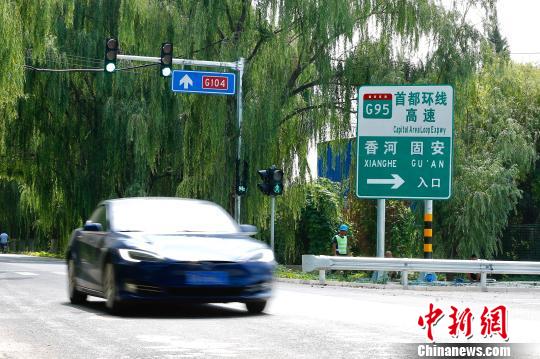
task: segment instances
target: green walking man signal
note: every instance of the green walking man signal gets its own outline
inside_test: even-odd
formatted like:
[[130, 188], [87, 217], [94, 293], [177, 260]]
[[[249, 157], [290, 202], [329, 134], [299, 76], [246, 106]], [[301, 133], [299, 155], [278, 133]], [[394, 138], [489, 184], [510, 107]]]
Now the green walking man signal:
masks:
[[267, 169], [259, 170], [258, 173], [261, 178], [264, 182], [258, 184], [258, 188], [266, 195], [271, 196], [275, 196], [282, 195], [284, 190], [283, 177], [283, 170], [278, 169], [274, 166]]
[[248, 165], [247, 161], [243, 161], [237, 160], [236, 171], [236, 194], [240, 196], [244, 195], [247, 193], [248, 185], [247, 186], [248, 178]]

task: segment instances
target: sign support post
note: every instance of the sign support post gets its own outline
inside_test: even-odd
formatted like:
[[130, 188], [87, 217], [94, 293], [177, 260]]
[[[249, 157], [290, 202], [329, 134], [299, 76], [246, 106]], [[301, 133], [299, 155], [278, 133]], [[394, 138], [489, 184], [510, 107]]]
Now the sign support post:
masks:
[[271, 196], [271, 239], [271, 248], [274, 253], [275, 253], [274, 248], [274, 234], [275, 214], [275, 196]]
[[[433, 200], [424, 200], [424, 229], [423, 233], [424, 241], [423, 249], [424, 255], [424, 259], [432, 259], [432, 231], [433, 209]], [[428, 273], [420, 273], [420, 280], [424, 281], [429, 280], [430, 282], [433, 278], [428, 278], [426, 277]]]
[[424, 259], [432, 259], [432, 231], [433, 209], [433, 200], [425, 200], [424, 203]]
[[[385, 199], [378, 199], [377, 202], [377, 257], [382, 258], [384, 257], [385, 249]], [[377, 271], [375, 277], [375, 281], [382, 280], [385, 272]]]

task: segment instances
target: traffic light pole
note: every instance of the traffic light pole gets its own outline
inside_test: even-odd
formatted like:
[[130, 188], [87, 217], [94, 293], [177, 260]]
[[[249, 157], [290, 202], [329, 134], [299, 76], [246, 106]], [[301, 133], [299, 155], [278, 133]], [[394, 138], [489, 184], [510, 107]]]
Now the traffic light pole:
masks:
[[[240, 178], [240, 168], [242, 137], [241, 138], [242, 126], [243, 112], [242, 99], [243, 95], [242, 90], [242, 81], [244, 69], [244, 58], [240, 58], [237, 63], [238, 78], [237, 95], [237, 106], [238, 128], [237, 160], [237, 169], [236, 167], [237, 174], [236, 178]], [[241, 196], [235, 190], [235, 220], [240, 224], [241, 216]], [[238, 186], [238, 183], [235, 185]]]
[[[237, 162], [239, 165], [241, 158], [241, 148], [242, 140], [241, 136], [243, 108], [242, 80], [244, 71], [245, 60], [242, 58], [235, 62], [225, 62], [172, 58], [172, 64], [181, 65], [225, 68], [229, 68], [238, 71], [237, 102], [237, 112], [238, 134], [237, 157]], [[154, 57], [118, 54], [116, 59], [139, 62], [161, 63], [161, 57]], [[237, 222], [240, 222], [241, 204], [241, 196], [235, 192], [235, 210], [234, 217]], [[239, 171], [238, 167], [235, 171]]]
[[271, 196], [271, 239], [271, 248], [274, 253], [275, 253], [274, 248], [274, 234], [275, 214], [275, 196]]

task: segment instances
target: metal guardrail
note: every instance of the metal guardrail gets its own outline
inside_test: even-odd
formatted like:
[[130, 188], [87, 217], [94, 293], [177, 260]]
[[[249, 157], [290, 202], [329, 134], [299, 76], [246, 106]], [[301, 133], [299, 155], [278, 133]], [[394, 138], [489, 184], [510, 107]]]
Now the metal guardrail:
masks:
[[326, 276], [325, 270], [354, 270], [387, 271], [401, 272], [402, 284], [406, 290], [408, 287], [408, 272], [414, 272], [472, 273], [481, 273], [480, 283], [482, 291], [487, 291], [487, 274], [519, 274], [540, 275], [540, 262], [473, 260], [416, 259], [400, 258], [349, 257], [329, 256], [302, 255], [302, 271], [308, 272], [319, 270], [319, 282], [324, 285]]

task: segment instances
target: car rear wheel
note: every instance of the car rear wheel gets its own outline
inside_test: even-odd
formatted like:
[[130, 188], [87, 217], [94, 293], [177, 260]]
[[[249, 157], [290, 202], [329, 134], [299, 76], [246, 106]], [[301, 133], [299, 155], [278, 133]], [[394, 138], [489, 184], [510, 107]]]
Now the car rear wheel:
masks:
[[75, 264], [73, 259], [69, 259], [68, 264], [68, 293], [71, 304], [80, 304], [85, 303], [88, 295], [78, 290], [76, 286]]
[[267, 302], [265, 301], [256, 301], [252, 302], [246, 302], [245, 304], [247, 309], [250, 314], [258, 314], [262, 313], [266, 306]]
[[112, 263], [108, 263], [105, 265], [105, 269], [103, 281], [103, 288], [104, 296], [106, 300], [106, 307], [110, 313], [115, 314], [121, 314], [124, 307], [123, 303], [117, 299], [118, 289], [117, 284], [115, 278], [115, 274], [114, 267]]

